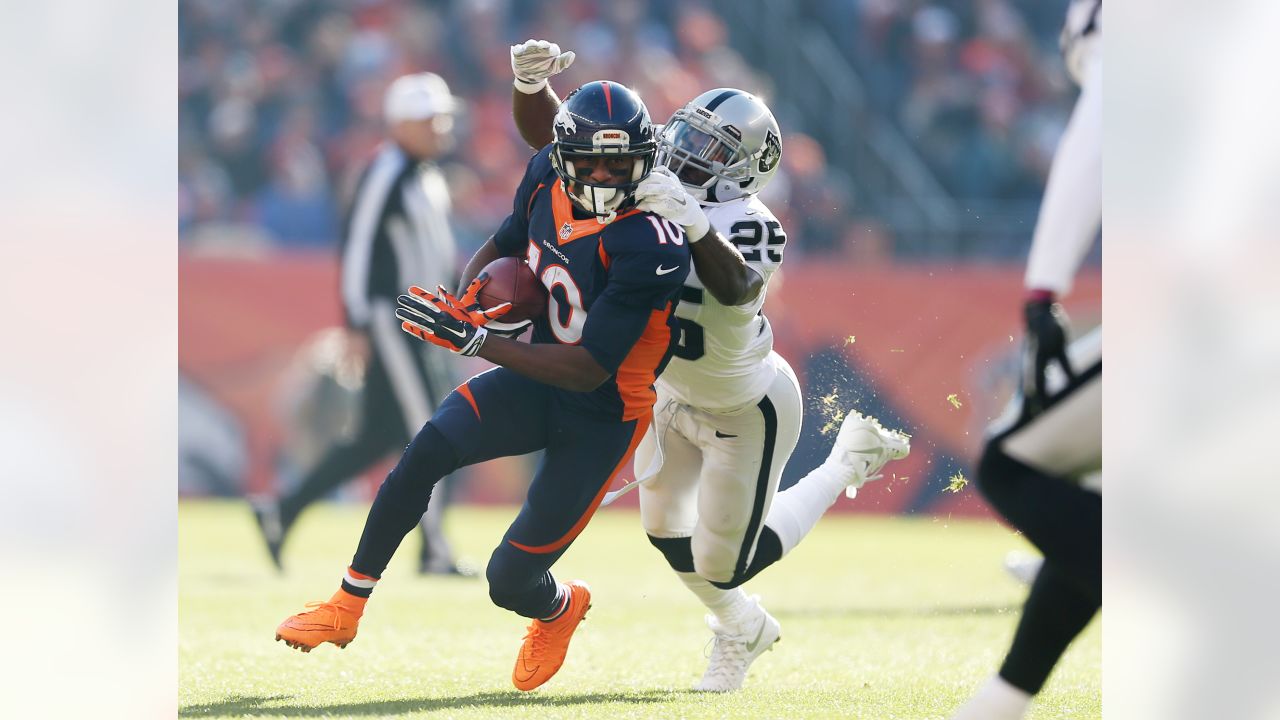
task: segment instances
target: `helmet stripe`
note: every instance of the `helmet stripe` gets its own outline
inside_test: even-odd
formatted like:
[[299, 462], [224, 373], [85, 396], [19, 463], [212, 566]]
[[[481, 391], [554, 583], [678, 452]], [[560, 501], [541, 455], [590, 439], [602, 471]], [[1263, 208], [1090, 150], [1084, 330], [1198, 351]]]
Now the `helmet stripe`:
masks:
[[609, 82], [603, 81], [601, 84], [603, 89], [605, 100], [606, 100], [607, 112], [610, 120], [612, 117], [611, 91]]
[[714, 97], [706, 106], [706, 110], [713, 111], [721, 104], [731, 97], [738, 95], [740, 91], [733, 89], [729, 89]]

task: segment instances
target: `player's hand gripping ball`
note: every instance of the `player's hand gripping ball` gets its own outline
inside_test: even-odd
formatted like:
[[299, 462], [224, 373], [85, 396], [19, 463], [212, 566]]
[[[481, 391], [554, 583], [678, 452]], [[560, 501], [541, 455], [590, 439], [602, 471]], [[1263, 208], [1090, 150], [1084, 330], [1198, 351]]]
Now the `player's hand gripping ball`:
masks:
[[547, 295], [546, 290], [523, 259], [516, 257], [502, 257], [488, 264], [477, 277], [472, 286], [487, 275], [487, 280], [478, 286], [474, 296], [469, 288], [463, 299], [464, 306], [473, 301], [479, 307], [493, 307], [508, 303], [512, 306], [502, 317], [503, 325], [514, 325], [527, 322], [544, 314], [547, 306]]

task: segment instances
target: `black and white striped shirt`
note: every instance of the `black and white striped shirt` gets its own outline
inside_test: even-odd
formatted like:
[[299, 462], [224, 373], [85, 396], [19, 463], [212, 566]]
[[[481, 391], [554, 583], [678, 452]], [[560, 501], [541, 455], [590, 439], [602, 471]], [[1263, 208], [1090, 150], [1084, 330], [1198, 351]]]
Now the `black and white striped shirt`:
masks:
[[449, 220], [451, 203], [444, 176], [435, 164], [416, 161], [391, 142], [386, 142], [361, 177], [347, 220], [341, 251], [341, 295], [348, 325], [355, 328], [368, 328], [376, 299], [387, 299], [393, 309], [395, 298], [413, 284], [432, 290], [439, 284], [451, 289], [457, 277], [457, 251]]

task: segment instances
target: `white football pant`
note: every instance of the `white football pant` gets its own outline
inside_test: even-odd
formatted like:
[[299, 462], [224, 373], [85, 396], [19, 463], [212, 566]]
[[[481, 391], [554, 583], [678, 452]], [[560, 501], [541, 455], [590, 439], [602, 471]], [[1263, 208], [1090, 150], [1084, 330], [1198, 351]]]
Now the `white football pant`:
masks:
[[803, 416], [800, 385], [788, 363], [774, 351], [763, 362], [774, 365], [778, 373], [761, 401], [729, 411], [713, 413], [676, 403], [658, 379], [654, 423], [635, 453], [635, 468], [640, 480], [655, 472], [639, 486], [642, 525], [649, 535], [660, 538], [690, 537], [696, 574], [712, 582], [729, 582], [749, 566], [785, 464], [797, 445]]

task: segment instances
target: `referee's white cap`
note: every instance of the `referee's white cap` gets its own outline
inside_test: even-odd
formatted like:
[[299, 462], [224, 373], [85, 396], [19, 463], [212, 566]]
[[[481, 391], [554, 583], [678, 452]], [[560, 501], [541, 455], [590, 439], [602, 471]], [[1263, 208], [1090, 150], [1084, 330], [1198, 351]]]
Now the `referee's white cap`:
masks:
[[451, 114], [460, 108], [461, 102], [451, 93], [445, 80], [437, 74], [429, 72], [423, 72], [399, 77], [388, 87], [384, 99], [384, 115], [387, 122], [391, 123], [407, 120], [421, 120], [441, 114]]

